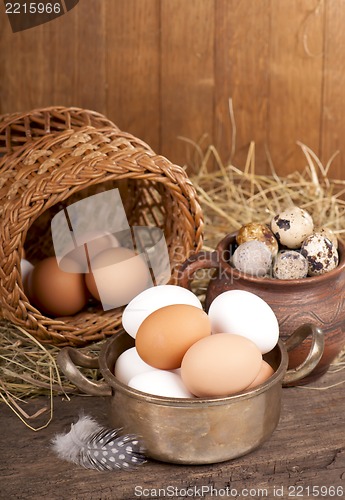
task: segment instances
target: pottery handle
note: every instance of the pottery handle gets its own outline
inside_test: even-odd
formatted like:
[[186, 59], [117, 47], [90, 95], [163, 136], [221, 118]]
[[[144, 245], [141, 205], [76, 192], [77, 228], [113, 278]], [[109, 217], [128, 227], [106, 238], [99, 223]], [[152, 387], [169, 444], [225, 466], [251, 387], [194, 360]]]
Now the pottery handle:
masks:
[[71, 347], [63, 347], [57, 355], [57, 363], [60, 368], [66, 377], [82, 391], [87, 394], [95, 396], [111, 396], [111, 388], [104, 382], [94, 382], [90, 380], [79, 371], [78, 366], [86, 368], [99, 368], [98, 358], [89, 356], [82, 353], [76, 349]]
[[209, 251], [201, 251], [192, 255], [180, 266], [178, 274], [178, 284], [181, 286], [190, 290], [194, 275], [198, 270], [203, 269], [219, 268], [220, 264], [218, 254], [216, 251], [211, 252]]
[[287, 370], [283, 380], [283, 384], [284, 386], [300, 380], [310, 374], [319, 362], [323, 354], [324, 348], [324, 335], [321, 329], [312, 324], [306, 323], [297, 328], [285, 342], [285, 345], [288, 352], [290, 351], [299, 345], [310, 335], [312, 339], [311, 348], [306, 359], [301, 364], [295, 368]]

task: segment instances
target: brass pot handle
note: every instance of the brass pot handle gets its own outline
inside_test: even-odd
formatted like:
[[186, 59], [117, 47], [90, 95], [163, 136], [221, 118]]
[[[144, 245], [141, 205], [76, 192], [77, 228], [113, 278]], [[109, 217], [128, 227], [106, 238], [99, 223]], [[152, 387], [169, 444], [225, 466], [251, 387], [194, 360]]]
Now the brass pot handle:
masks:
[[310, 323], [306, 323], [296, 329], [284, 343], [288, 353], [290, 351], [299, 345], [310, 335], [312, 339], [311, 347], [307, 357], [300, 365], [295, 368], [287, 370], [283, 380], [283, 386], [285, 386], [300, 380], [310, 374], [320, 361], [324, 351], [324, 335], [322, 330], [318, 327]]
[[93, 382], [86, 377], [79, 371], [78, 366], [88, 368], [99, 368], [98, 358], [89, 356], [82, 353], [76, 349], [71, 347], [63, 347], [57, 355], [57, 363], [60, 368], [66, 377], [82, 391], [87, 394], [95, 396], [111, 396], [111, 388], [104, 382]]
[[191, 285], [195, 272], [200, 269], [204, 269], [219, 268], [220, 264], [218, 254], [216, 251], [201, 251], [190, 256], [180, 267], [178, 271], [178, 284], [181, 286], [190, 290], [191, 289]]

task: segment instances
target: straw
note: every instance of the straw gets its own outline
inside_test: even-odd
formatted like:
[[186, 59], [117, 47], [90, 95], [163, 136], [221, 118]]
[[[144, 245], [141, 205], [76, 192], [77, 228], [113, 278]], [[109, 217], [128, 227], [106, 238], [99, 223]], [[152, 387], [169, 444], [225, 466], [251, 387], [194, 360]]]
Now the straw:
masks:
[[[6, 404], [27, 427], [34, 431], [40, 430], [48, 426], [53, 417], [53, 396], [59, 394], [63, 397], [69, 399], [68, 394], [78, 393], [77, 389], [60, 373], [56, 363], [56, 356], [59, 350], [57, 347], [43, 345], [29, 333], [20, 327], [1, 319], [0, 324], [0, 400]], [[41, 407], [33, 413], [29, 414], [30, 399], [39, 395], [47, 396], [48, 402], [44, 400]], [[30, 424], [31, 421], [39, 418], [42, 416], [46, 417], [43, 424], [35, 427]], [[84, 370], [87, 376], [96, 380], [98, 374], [96, 370]], [[97, 346], [92, 346], [91, 352], [98, 356], [101, 343]]]

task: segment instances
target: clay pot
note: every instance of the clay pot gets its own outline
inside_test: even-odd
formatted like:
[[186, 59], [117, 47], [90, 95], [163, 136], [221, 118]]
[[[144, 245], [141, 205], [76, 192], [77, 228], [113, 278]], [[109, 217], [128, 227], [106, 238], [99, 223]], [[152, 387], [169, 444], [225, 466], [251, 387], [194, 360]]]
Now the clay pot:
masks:
[[[306, 323], [315, 325], [323, 331], [325, 343], [324, 353], [319, 363], [310, 375], [299, 382], [304, 384], [316, 379], [326, 372], [330, 364], [342, 350], [345, 344], [345, 246], [339, 241], [339, 266], [325, 275], [293, 280], [280, 280], [272, 278], [260, 278], [244, 274], [235, 269], [230, 265], [229, 260], [235, 248], [236, 238], [236, 232], [226, 236], [217, 246], [214, 252], [202, 251], [193, 255], [181, 266], [179, 278], [179, 285], [190, 289], [194, 274], [198, 269], [210, 269], [215, 268], [215, 272], [211, 273], [206, 296], [205, 307], [207, 311], [212, 301], [220, 294], [228, 290], [243, 290], [251, 292], [259, 296], [269, 304], [277, 316], [280, 328], [280, 337], [284, 342], [297, 328]], [[289, 368], [294, 368], [305, 360], [310, 349], [310, 339], [306, 339], [301, 345], [292, 350], [289, 354]]]

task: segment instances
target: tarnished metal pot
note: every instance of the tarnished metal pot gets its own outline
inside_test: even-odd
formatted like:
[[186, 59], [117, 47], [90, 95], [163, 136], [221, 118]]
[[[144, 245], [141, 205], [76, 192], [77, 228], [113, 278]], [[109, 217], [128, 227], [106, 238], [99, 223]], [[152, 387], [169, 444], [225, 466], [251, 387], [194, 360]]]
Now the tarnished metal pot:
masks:
[[[276, 371], [271, 378], [256, 388], [227, 397], [203, 399], [180, 399], [155, 396], [135, 390], [120, 382], [113, 374], [116, 361], [120, 354], [134, 345], [134, 340], [123, 331], [109, 340], [103, 347], [98, 360], [87, 356], [70, 347], [63, 348], [58, 355], [58, 364], [71, 381], [86, 393], [94, 395], [111, 395], [110, 424], [122, 428], [124, 432], [137, 434], [141, 437], [148, 456], [161, 461], [184, 464], [200, 464], [220, 462], [236, 458], [255, 449], [268, 439], [277, 426], [280, 415], [282, 385], [304, 376], [315, 367], [321, 357], [323, 348], [323, 336], [319, 330], [311, 325], [306, 325], [295, 332], [285, 344], [280, 340], [275, 348], [264, 357]], [[308, 358], [299, 368], [287, 371], [288, 359], [287, 351], [303, 341], [308, 335], [312, 335], [312, 344]], [[98, 363], [105, 382], [94, 383], [85, 378], [76, 366], [97, 367]]]

